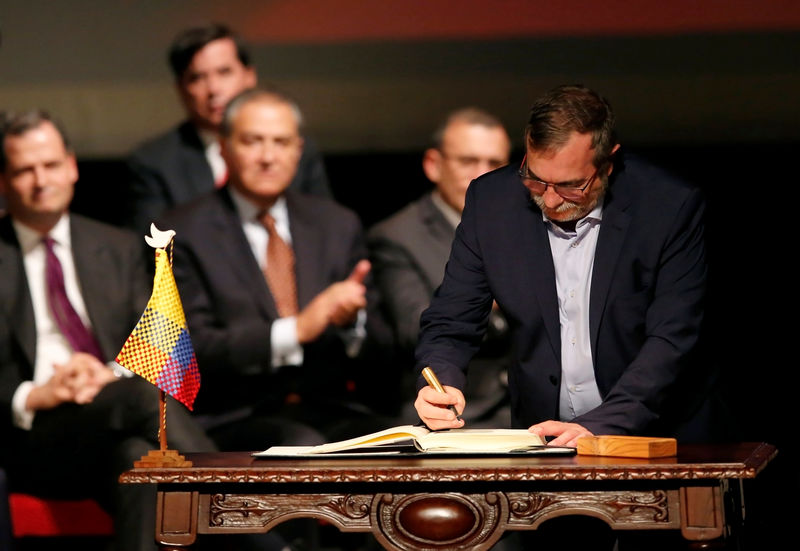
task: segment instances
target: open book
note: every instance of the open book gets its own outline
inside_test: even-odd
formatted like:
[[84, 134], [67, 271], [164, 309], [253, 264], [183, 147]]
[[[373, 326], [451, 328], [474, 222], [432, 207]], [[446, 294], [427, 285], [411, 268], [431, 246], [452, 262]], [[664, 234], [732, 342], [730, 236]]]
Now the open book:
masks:
[[319, 456], [329, 454], [359, 454], [417, 452], [455, 454], [503, 454], [536, 452], [541, 453], [574, 453], [576, 448], [548, 447], [542, 438], [523, 429], [454, 429], [438, 431], [432, 431], [423, 426], [402, 425], [351, 439], [309, 447], [274, 447], [254, 455], [259, 457], [278, 456]]

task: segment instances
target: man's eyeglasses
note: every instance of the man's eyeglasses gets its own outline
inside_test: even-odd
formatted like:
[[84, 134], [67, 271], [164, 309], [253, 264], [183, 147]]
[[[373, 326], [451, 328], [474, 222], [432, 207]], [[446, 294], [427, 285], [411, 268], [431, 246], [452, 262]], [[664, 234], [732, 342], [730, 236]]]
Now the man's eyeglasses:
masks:
[[487, 158], [474, 156], [462, 155], [453, 155], [446, 153], [440, 149], [439, 151], [442, 157], [442, 158], [454, 161], [459, 167], [467, 169], [473, 169], [485, 162], [489, 170], [491, 171], [506, 165], [507, 161], [500, 159]]
[[566, 182], [556, 183], [545, 182], [534, 175], [528, 167], [526, 161], [528, 156], [524, 156], [518, 172], [519, 176], [527, 188], [539, 195], [544, 194], [548, 186], [552, 187], [555, 192], [564, 199], [571, 200], [581, 199], [585, 190], [592, 183], [599, 173], [599, 168], [596, 168], [593, 174], [586, 179]]

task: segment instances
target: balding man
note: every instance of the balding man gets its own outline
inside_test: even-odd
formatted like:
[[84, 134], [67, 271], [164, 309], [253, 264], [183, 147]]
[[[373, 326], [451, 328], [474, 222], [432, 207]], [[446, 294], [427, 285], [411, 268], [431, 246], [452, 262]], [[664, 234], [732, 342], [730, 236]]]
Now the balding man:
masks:
[[[360, 391], [354, 363], [378, 318], [365, 312], [370, 304], [366, 282], [370, 268], [357, 215], [329, 199], [297, 193], [289, 189], [302, 154], [301, 113], [294, 101], [276, 90], [252, 89], [237, 96], [229, 103], [222, 125], [222, 154], [230, 171], [228, 185], [165, 215], [163, 226], [176, 230], [175, 272], [204, 381], [196, 406], [221, 449], [253, 450], [279, 443], [308, 444], [340, 436], [333, 428], [354, 418], [354, 396]], [[353, 423], [354, 437], [361, 428]]]
[[[433, 189], [392, 216], [372, 227], [368, 234], [368, 245], [377, 283], [399, 346], [408, 366], [413, 363], [413, 350], [417, 343], [420, 317], [442, 279], [456, 229], [459, 224], [467, 190], [471, 181], [508, 163], [511, 146], [506, 130], [500, 120], [483, 109], [467, 107], [450, 112], [433, 133], [431, 146], [424, 153], [422, 163], [424, 173], [434, 185]], [[505, 375], [508, 358], [507, 325], [502, 313], [494, 308], [490, 317], [488, 336], [481, 351], [471, 365], [469, 386], [470, 408], [463, 413], [471, 426], [505, 426], [510, 423]], [[405, 412], [406, 421], [414, 422], [416, 411]]]

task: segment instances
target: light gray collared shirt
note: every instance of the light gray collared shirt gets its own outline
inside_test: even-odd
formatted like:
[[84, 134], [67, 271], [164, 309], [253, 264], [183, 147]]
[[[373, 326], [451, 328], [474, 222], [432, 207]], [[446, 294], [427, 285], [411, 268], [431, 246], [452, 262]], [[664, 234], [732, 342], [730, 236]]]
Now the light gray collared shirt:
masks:
[[559, 418], [563, 421], [568, 421], [598, 406], [602, 401], [595, 377], [592, 356], [589, 329], [589, 304], [591, 281], [595, 252], [602, 219], [602, 204], [598, 206], [578, 222], [574, 232], [568, 232], [545, 218], [554, 264], [558, 300], [561, 344], [561, 380], [559, 406]]

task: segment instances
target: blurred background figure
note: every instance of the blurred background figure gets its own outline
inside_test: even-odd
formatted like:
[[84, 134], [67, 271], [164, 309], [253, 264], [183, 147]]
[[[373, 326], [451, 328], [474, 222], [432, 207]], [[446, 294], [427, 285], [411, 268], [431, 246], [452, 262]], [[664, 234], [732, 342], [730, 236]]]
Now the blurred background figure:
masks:
[[[425, 175], [435, 185], [432, 190], [390, 217], [372, 227], [368, 234], [368, 243], [375, 276], [397, 344], [410, 372], [419, 329], [420, 314], [428, 305], [443, 276], [456, 228], [460, 221], [467, 189], [472, 180], [485, 173], [506, 165], [509, 160], [511, 144], [504, 126], [494, 115], [475, 107], [467, 107], [450, 112], [432, 135], [432, 145], [424, 153], [422, 164]], [[488, 332], [481, 351], [470, 366], [468, 388], [470, 408], [464, 412], [464, 419], [473, 427], [481, 425], [500, 427], [509, 426], [506, 366], [508, 359], [507, 323], [499, 309], [494, 308], [490, 316]], [[416, 414], [409, 403], [404, 420], [415, 422]], [[413, 383], [409, 382], [408, 395], [414, 396]]]
[[196, 411], [222, 450], [256, 450], [279, 444], [309, 445], [364, 432], [377, 420], [359, 399], [362, 376], [386, 378], [379, 363], [370, 364], [368, 372], [361, 372], [359, 360], [368, 353], [379, 316], [371, 311], [374, 301], [368, 290], [370, 266], [359, 221], [355, 214], [330, 199], [298, 193], [289, 189], [304, 147], [300, 129], [302, 117], [295, 102], [276, 90], [251, 89], [237, 96], [229, 105], [222, 126], [222, 154], [231, 172], [228, 185], [164, 214], [163, 225], [177, 231], [174, 269], [204, 382], [197, 399]]
[[[202, 193], [224, 185], [227, 180], [227, 169], [219, 148], [219, 129], [226, 103], [237, 94], [256, 85], [258, 78], [248, 47], [238, 35], [224, 25], [211, 24], [185, 30], [175, 38], [169, 50], [168, 59], [179, 98], [186, 112], [187, 120], [163, 134], [149, 140], [133, 152], [128, 161], [130, 176], [127, 224], [137, 231], [147, 232], [151, 222], [167, 208], [184, 203]], [[305, 137], [303, 151], [291, 184], [292, 189], [325, 196], [331, 195], [322, 159], [313, 141]]]
[[[148, 272], [144, 240], [129, 232], [68, 212], [78, 174], [76, 161], [66, 136], [55, 120], [41, 110], [7, 114], [0, 119], [0, 190], [6, 198], [8, 214], [0, 219], [0, 305], [0, 439], [0, 466], [7, 470], [10, 490], [48, 497], [94, 498], [115, 517], [115, 550], [154, 551], [155, 488], [145, 485], [119, 485], [116, 478], [151, 449], [158, 449], [158, 390], [148, 382], [112, 362], [144, 310], [152, 289], [152, 277]], [[185, 452], [216, 450], [183, 405], [169, 398], [169, 447]], [[58, 457], [58, 469], [53, 469], [53, 458]]]

